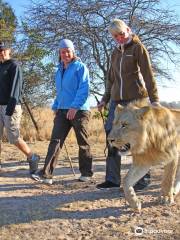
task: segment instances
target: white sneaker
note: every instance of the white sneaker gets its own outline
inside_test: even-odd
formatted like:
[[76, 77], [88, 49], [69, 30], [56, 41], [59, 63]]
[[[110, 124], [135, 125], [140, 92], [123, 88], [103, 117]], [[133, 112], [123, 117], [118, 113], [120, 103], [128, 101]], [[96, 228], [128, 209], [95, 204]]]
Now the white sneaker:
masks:
[[40, 174], [36, 173], [37, 174], [31, 174], [31, 177], [36, 181], [47, 184], [52, 185], [53, 183], [53, 179], [47, 178], [42, 177]]
[[51, 185], [53, 184], [53, 179], [48, 179], [44, 178], [43, 181], [43, 183]]
[[82, 174], [79, 178], [79, 181], [84, 182], [88, 182], [92, 180], [92, 177], [88, 176], [82, 176]]

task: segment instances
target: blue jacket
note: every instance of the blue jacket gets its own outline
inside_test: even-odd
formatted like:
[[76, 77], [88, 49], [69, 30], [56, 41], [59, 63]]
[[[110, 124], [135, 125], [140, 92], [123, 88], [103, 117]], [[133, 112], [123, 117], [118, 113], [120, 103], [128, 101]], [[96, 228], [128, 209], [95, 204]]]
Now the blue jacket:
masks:
[[90, 83], [89, 78], [89, 72], [86, 66], [79, 60], [73, 60], [64, 71], [64, 74], [63, 71], [63, 63], [58, 64], [58, 69], [55, 76], [56, 90], [56, 97], [52, 106], [53, 111], [54, 110], [61, 109], [67, 109], [74, 108], [80, 110], [90, 110], [88, 97], [89, 95], [89, 87]]

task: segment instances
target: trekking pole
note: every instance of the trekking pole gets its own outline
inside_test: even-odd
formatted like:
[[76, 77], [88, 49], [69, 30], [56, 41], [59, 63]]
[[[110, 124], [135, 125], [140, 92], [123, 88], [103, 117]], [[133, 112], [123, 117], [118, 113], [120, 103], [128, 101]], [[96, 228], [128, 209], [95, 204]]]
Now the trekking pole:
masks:
[[[105, 122], [104, 117], [102, 111], [100, 111], [99, 110], [100, 114], [103, 124], [105, 130]], [[107, 141], [106, 139], [106, 145], [104, 149], [104, 154], [106, 158], [106, 156], [107, 142]], [[97, 104], [100, 104], [100, 102], [95, 94], [94, 96], [97, 102]]]
[[0, 142], [0, 170], [2, 167], [1, 154], [1, 139]]
[[65, 150], [67, 155], [68, 161], [69, 159], [70, 166], [72, 170], [74, 176], [76, 176], [72, 163], [72, 160], [70, 156], [69, 155], [66, 144], [64, 143]]
[[[104, 115], [103, 117], [102, 111], [99, 111], [101, 116], [101, 118], [103, 122], [103, 126], [105, 126]], [[97, 102], [97, 104], [100, 104], [100, 102], [97, 97], [97, 96], [94, 95], [95, 98]]]
[[23, 101], [25, 105], [29, 115], [36, 130], [39, 136], [39, 128], [37, 123], [34, 118], [32, 111], [29, 106], [25, 98], [23, 96]]

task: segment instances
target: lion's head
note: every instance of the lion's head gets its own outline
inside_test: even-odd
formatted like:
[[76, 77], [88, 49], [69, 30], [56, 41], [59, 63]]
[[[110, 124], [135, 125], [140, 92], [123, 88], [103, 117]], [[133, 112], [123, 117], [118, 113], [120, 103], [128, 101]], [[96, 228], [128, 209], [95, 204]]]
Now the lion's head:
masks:
[[115, 116], [112, 129], [108, 137], [109, 142], [114, 146], [120, 149], [123, 146], [128, 143], [130, 144], [132, 154], [139, 154], [148, 150], [146, 149], [156, 148], [160, 151], [165, 151], [167, 147], [174, 143], [176, 139], [176, 134], [175, 127], [172, 114], [169, 110], [163, 107], [150, 107], [152, 106], [137, 107], [137, 104], [131, 104], [128, 106], [123, 108], [122, 106], [118, 105], [115, 111]]

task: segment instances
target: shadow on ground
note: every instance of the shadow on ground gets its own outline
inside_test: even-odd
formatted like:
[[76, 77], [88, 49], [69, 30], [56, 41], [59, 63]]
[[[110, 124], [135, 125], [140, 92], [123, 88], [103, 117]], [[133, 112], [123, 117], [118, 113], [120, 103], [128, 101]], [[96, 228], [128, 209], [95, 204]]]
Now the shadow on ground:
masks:
[[[103, 208], [102, 206], [98, 209], [89, 209], [89, 200], [91, 202], [102, 199], [109, 199], [111, 200], [119, 198], [119, 192], [111, 193], [113, 192], [104, 193], [100, 191], [93, 191], [89, 191], [83, 192], [84, 191], [80, 191], [73, 193], [61, 193], [53, 195], [51, 194], [43, 194], [35, 196], [17, 197], [5, 197], [0, 199], [0, 213], [1, 211], [0, 220], [0, 226], [21, 223], [28, 223], [32, 221], [41, 220], [48, 220], [56, 218], [65, 219], [87, 219], [85, 218], [93, 219], [101, 217], [101, 218], [105, 218], [111, 216], [115, 217], [127, 211], [126, 206], [114, 207]], [[85, 211], [73, 210], [72, 211], [69, 204], [73, 203], [78, 206], [78, 204], [87, 204], [87, 210], [85, 207]], [[15, 187], [21, 188], [19, 184]], [[5, 185], [4, 189], [8, 187]]]
[[[109, 216], [118, 217], [125, 214], [126, 215], [132, 213], [132, 212], [125, 203], [124, 198], [124, 194], [117, 189], [105, 191], [95, 189], [94, 184], [87, 185], [87, 183], [77, 183], [77, 180], [69, 180], [65, 181], [63, 180], [50, 187], [39, 184], [5, 184], [1, 186], [1, 191], [21, 190], [30, 189], [28, 196], [20, 196], [2, 197], [0, 200], [0, 226], [8, 225], [12, 224], [29, 223], [33, 221], [41, 221], [55, 219], [85, 219], [108, 218]], [[138, 195], [149, 194], [153, 196], [157, 196], [157, 192], [152, 192], [157, 186], [154, 185], [147, 191], [143, 193], [138, 193]], [[157, 205], [157, 201], [145, 203], [143, 207], [150, 208]], [[105, 201], [112, 201], [112, 207], [106, 207]], [[35, 195], [31, 190], [36, 191]]]

